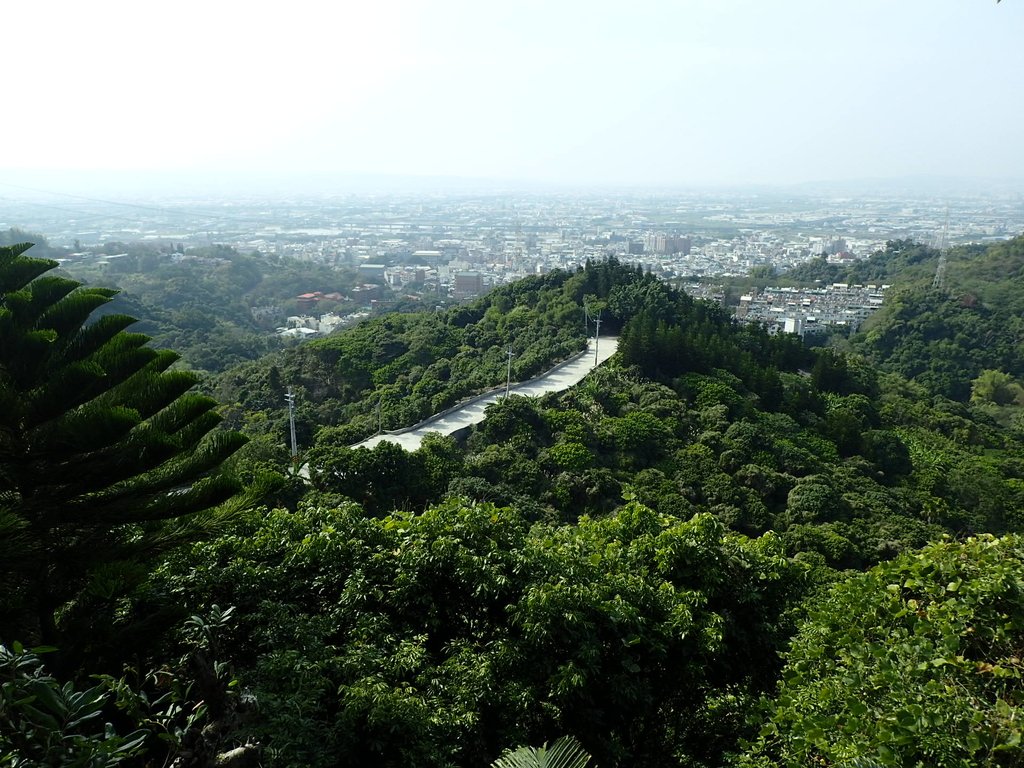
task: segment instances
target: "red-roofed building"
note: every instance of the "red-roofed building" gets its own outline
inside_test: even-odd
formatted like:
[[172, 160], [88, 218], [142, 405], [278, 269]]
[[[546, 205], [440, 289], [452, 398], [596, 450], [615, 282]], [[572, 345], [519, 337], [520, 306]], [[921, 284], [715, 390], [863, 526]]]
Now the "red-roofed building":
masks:
[[318, 291], [316, 292], [300, 294], [296, 299], [297, 308], [301, 312], [309, 312], [323, 297], [322, 293]]

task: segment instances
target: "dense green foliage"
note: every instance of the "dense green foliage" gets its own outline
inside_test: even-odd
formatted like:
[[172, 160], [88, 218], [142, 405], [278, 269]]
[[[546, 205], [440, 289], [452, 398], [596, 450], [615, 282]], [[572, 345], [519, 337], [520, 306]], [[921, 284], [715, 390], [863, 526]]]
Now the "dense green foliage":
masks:
[[750, 763], [762, 766], [855, 765], [899, 766], [1018, 766], [1024, 764], [1024, 749], [1021, 738], [1024, 701], [1022, 650], [1024, 646], [1024, 543], [1018, 536], [1001, 539], [985, 536], [958, 543], [943, 541], [840, 583], [818, 603], [788, 652], [781, 687]]
[[[972, 296], [952, 296], [931, 290], [908, 290], [893, 292], [875, 318], [865, 327], [863, 337], [855, 340], [854, 346], [883, 367], [922, 384], [934, 393], [962, 401], [970, 399], [972, 381], [987, 369], [1000, 371], [1016, 378], [1024, 377], [1024, 350], [1021, 346], [1024, 322], [1020, 313], [1009, 307], [987, 304]], [[1024, 247], [1021, 252], [1024, 267]]]
[[213, 400], [189, 392], [197, 380], [191, 373], [169, 370], [177, 355], [145, 346], [148, 337], [123, 331], [134, 320], [123, 315], [107, 315], [90, 323], [87, 318], [115, 295], [112, 290], [83, 287], [71, 280], [45, 275], [56, 263], [22, 255], [27, 245], [0, 248], [0, 581], [0, 640], [38, 642], [59, 646], [63, 654], [99, 653], [97, 646], [126, 618], [118, 603], [146, 574], [146, 565], [171, 547], [208, 533], [218, 520], [246, 501], [236, 480], [217, 472], [219, 465], [246, 441], [240, 434], [215, 430], [220, 420]]
[[636, 283], [645, 292], [639, 311], [621, 330], [619, 365], [604, 366], [570, 391], [536, 401], [516, 396], [488, 407], [488, 415], [463, 444], [437, 437], [412, 454], [385, 442], [371, 451], [345, 449], [345, 430], [322, 430], [309, 457], [316, 488], [354, 498], [372, 515], [396, 508], [419, 509], [449, 493], [515, 506], [526, 518], [572, 521], [582, 514], [608, 514], [629, 494], [660, 512], [681, 516], [710, 512], [734, 529], [749, 535], [778, 531], [792, 553], [814, 553], [834, 568], [865, 567], [944, 533], [1020, 531], [1022, 467], [1016, 456], [1020, 446], [1014, 436], [965, 406], [928, 397], [921, 387], [878, 373], [862, 361], [824, 349], [811, 352], [791, 336], [770, 337], [760, 327], [736, 325], [718, 308], [694, 301], [661, 284]]
[[141, 754], [148, 734], [140, 729], [126, 735], [118, 735], [110, 723], [103, 720], [103, 710], [111, 704], [114, 697], [102, 682], [78, 691], [72, 683], [61, 684], [46, 671], [38, 654], [23, 649], [19, 643], [10, 650], [0, 644], [0, 765], [12, 768], [56, 765], [77, 768], [118, 765]]
[[172, 559], [153, 582], [154, 591], [190, 605], [234, 604], [241, 620], [224, 644], [264, 714], [256, 728], [282, 765], [472, 766], [489, 764], [510, 744], [539, 743], [562, 733], [576, 734], [600, 765], [717, 765], [735, 740], [735, 729], [758, 692], [771, 688], [778, 668], [776, 660], [791, 628], [786, 614], [804, 594], [805, 570], [784, 557], [782, 543], [773, 534], [754, 540], [729, 532], [710, 514], [683, 521], [631, 502], [610, 516], [566, 526], [530, 525], [515, 510], [453, 501], [420, 513], [368, 519], [354, 504], [332, 509], [310, 506], [253, 518], [234, 533]]
[[[91, 674], [88, 680], [59, 680], [52, 675], [40, 654], [53, 654], [54, 648], [26, 649], [16, 640], [9, 649], [0, 643], [0, 764], [6, 768], [33, 768], [44, 765], [95, 768], [126, 764], [130, 766], [167, 764], [212, 765], [223, 747], [236, 744], [230, 726], [243, 716], [235, 680], [227, 664], [218, 659], [219, 637], [234, 611], [213, 605], [205, 616], [192, 615], [180, 629], [166, 635], [155, 657], [144, 655], [142, 647], [133, 648], [135, 664], [126, 666], [122, 674]], [[137, 664], [151, 660], [156, 666], [147, 670]]]

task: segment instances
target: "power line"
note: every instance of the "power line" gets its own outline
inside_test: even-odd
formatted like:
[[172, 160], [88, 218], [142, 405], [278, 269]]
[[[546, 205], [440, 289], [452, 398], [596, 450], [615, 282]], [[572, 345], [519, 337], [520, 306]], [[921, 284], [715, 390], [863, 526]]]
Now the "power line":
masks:
[[[208, 213], [186, 209], [174, 208], [163, 206], [153, 206], [99, 198], [51, 190], [47, 190], [0, 181], [1, 186], [44, 194], [102, 204], [181, 217], [186, 216], [248, 224], [257, 223], [268, 223], [263, 219], [219, 213]], [[74, 212], [73, 209], [63, 209], [55, 206], [24, 200], [16, 200], [15, 202], [46, 207]], [[127, 218], [120, 217], [115, 214], [109, 214], [109, 218]], [[106, 214], [93, 214], [100, 217]]]
[[70, 213], [76, 215], [76, 221], [86, 221], [92, 219], [116, 219], [126, 221], [133, 223], [138, 223], [139, 219], [122, 215], [107, 213], [102, 214], [85, 212], [78, 210], [50, 204], [15, 199], [7, 197], [0, 197], [0, 200], [6, 201], [18, 204], [44, 208]]

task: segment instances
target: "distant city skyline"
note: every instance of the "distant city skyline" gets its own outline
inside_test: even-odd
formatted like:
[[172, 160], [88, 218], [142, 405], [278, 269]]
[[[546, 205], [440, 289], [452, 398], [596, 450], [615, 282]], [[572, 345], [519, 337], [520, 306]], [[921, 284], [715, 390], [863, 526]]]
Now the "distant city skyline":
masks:
[[[8, 29], [21, 31], [5, 44], [7, 113], [0, 135], [0, 184], [81, 191], [101, 181], [161, 179], [192, 184], [311, 179], [339, 183], [382, 179], [577, 187], [694, 188], [896, 179], [1024, 181], [1024, 107], [1017, 96], [1024, 67], [1024, 3], [956, 0], [717, 1], [555, 2], [480, 3], [456, 0], [326, 4], [301, 0], [270, 9], [229, 1], [207, 4], [184, 0], [168, 12], [163, 7], [100, 0], [88, 5], [67, 2], [19, 4], [8, 10]], [[16, 196], [16, 186], [7, 186], [0, 195]]]

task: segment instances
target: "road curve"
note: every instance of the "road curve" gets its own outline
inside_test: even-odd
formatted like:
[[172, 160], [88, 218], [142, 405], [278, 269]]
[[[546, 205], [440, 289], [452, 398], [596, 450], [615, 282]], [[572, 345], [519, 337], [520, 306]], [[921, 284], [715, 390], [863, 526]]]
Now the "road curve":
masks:
[[[411, 452], [419, 448], [422, 440], [429, 433], [447, 435], [484, 420], [484, 409], [504, 396], [504, 386], [472, 400], [460, 407], [431, 417], [417, 425], [399, 433], [376, 435], [350, 447], [374, 448], [380, 441], [388, 441], [399, 445]], [[591, 339], [585, 352], [561, 364], [542, 376], [525, 382], [512, 384], [510, 393], [534, 397], [567, 389], [580, 381], [594, 368], [604, 362], [616, 352], [618, 345], [618, 337], [600, 337], [595, 354], [595, 341]]]

